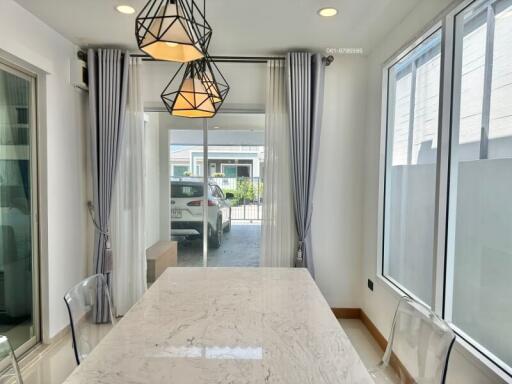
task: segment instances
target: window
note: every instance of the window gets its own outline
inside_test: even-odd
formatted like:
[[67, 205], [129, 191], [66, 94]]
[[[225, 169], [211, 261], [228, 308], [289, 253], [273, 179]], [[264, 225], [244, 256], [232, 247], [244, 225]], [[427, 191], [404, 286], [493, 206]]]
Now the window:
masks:
[[174, 165], [172, 166], [173, 172], [172, 176], [177, 177], [182, 177], [187, 175], [188, 172], [189, 174], [189, 169], [188, 165]]
[[[383, 134], [385, 161], [381, 174], [380, 227], [381, 233], [380, 278], [395, 288], [422, 301], [447, 320], [472, 352], [508, 380], [512, 377], [512, 286], [509, 281], [512, 265], [512, 0], [464, 0], [442, 19], [446, 36], [442, 36], [440, 30], [428, 34], [385, 68], [386, 83]], [[447, 44], [441, 44], [442, 38], [446, 38]]]
[[231, 178], [250, 177], [251, 177], [251, 165], [249, 164], [222, 164], [222, 173], [224, 173], [225, 177]]
[[36, 77], [4, 63], [0, 59], [0, 238], [0, 328], [3, 334], [8, 336], [13, 347], [20, 355], [36, 344], [39, 337], [38, 262], [38, 230], [36, 217], [38, 197], [37, 175], [36, 88]]
[[430, 305], [432, 298], [432, 281], [434, 242], [434, 214], [436, 175], [437, 140], [439, 113], [440, 72], [441, 56], [440, 48], [441, 40], [441, 30], [432, 34], [412, 50], [404, 57], [389, 68], [388, 75], [388, 108], [387, 112], [385, 200], [384, 212], [383, 275], [394, 284]]
[[171, 182], [171, 196], [174, 198], [195, 198], [203, 196], [203, 185], [199, 182], [184, 183], [184, 182], [177, 181], [175, 182]]
[[456, 17], [454, 65], [454, 95], [453, 104], [449, 206], [447, 244], [447, 258], [448, 262], [445, 317], [458, 329], [459, 334], [496, 360], [512, 367], [512, 287], [509, 280], [512, 269], [512, 51], [512, 0], [477, 1]]

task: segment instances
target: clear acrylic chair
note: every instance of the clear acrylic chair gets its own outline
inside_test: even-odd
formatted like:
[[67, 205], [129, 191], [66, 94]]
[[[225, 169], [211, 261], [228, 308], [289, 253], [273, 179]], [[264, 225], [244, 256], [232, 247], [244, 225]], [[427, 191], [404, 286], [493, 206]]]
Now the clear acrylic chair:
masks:
[[84, 280], [72, 288], [65, 294], [64, 299], [67, 307], [70, 320], [75, 358], [78, 364], [85, 360], [95, 347], [101, 340], [111, 329], [115, 325], [115, 321], [112, 310], [112, 303], [110, 298], [109, 289], [104, 276], [100, 274], [96, 274]]
[[7, 337], [0, 334], [0, 360], [9, 359], [11, 364], [11, 368], [2, 375], [0, 375], [0, 383], [10, 383], [23, 384], [23, 381], [21, 375], [16, 357], [13, 349]]
[[[376, 382], [398, 382], [404, 384], [414, 383], [423, 384], [441, 384], [445, 383], [449, 357], [456, 336], [449, 325], [425, 306], [407, 297], [403, 297], [400, 301], [395, 314], [387, 347], [381, 361], [375, 369], [370, 371]], [[389, 368], [390, 364], [399, 377], [389, 375]]]

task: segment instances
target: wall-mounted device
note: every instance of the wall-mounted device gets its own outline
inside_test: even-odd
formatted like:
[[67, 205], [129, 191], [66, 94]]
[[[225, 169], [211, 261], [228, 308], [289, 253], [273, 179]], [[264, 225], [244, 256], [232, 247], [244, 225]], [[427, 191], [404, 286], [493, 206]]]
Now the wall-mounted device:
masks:
[[79, 49], [75, 59], [71, 61], [71, 67], [70, 71], [71, 77], [71, 81], [72, 85], [83, 90], [88, 91], [88, 77], [87, 58], [87, 54]]

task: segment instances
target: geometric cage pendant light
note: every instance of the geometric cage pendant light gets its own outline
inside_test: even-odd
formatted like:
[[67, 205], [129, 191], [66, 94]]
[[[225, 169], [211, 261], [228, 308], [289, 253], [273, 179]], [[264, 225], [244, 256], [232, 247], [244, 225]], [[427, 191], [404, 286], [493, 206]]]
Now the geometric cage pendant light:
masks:
[[[161, 98], [170, 114], [174, 116], [193, 118], [209, 118], [215, 116], [225, 99], [229, 91], [229, 85], [216, 65], [206, 53], [204, 58], [181, 66], [163, 91]], [[181, 74], [184, 67], [183, 76]]]
[[203, 58], [211, 38], [212, 30], [204, 15], [193, 0], [149, 0], [136, 19], [136, 36], [138, 45], [140, 49], [155, 59], [180, 62], [184, 63]]

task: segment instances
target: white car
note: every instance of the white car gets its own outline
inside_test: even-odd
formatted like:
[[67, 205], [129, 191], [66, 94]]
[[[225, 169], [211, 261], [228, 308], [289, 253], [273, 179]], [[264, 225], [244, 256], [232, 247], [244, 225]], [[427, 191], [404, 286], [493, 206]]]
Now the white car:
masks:
[[[171, 181], [171, 237], [175, 237], [190, 239], [202, 238], [203, 230], [203, 211], [202, 207], [203, 199], [203, 182], [194, 180], [181, 180], [177, 181]], [[208, 245], [214, 248], [218, 248], [222, 245], [223, 232], [229, 232], [231, 228], [231, 206], [227, 198], [232, 198], [231, 194], [226, 195], [216, 183], [208, 182]]]

